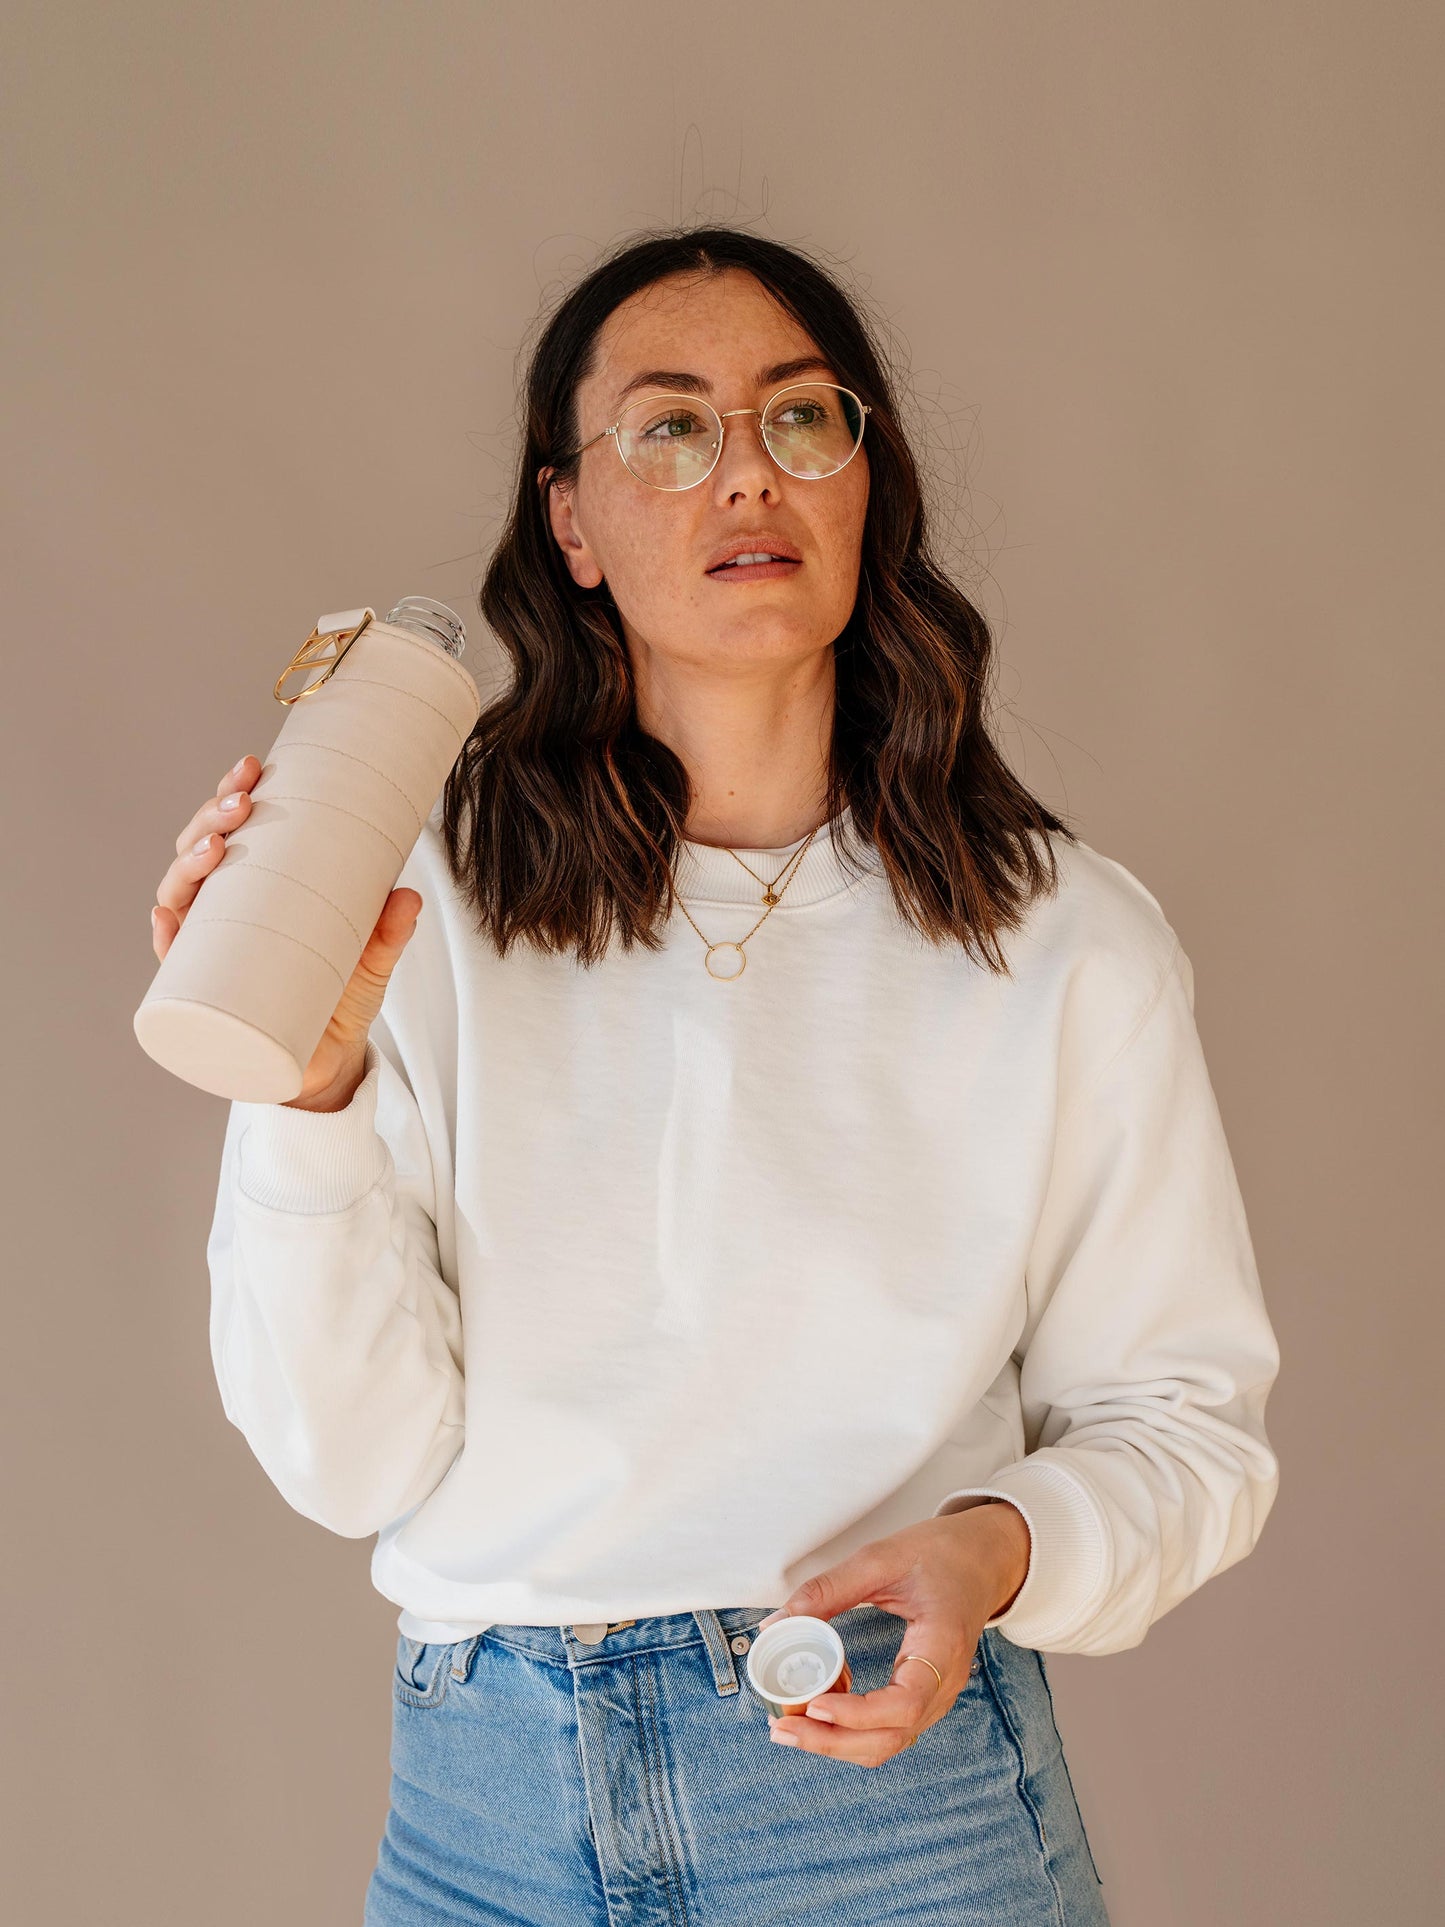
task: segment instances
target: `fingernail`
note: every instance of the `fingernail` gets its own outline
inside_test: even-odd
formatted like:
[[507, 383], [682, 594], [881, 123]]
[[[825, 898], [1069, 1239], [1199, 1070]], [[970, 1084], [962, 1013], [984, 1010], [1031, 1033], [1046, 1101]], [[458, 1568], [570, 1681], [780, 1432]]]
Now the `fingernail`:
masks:
[[777, 1609], [758, 1622], [759, 1629], [773, 1623], [779, 1619], [788, 1616], [785, 1609]]
[[243, 768], [247, 759], [244, 755], [233, 767], [232, 774], [239, 774]]
[[805, 1710], [805, 1716], [829, 1724], [835, 1724], [831, 1713], [814, 1703], [810, 1703]]
[[239, 807], [240, 792], [233, 792], [221, 799], [220, 806], [221, 811], [232, 811]]
[[153, 929], [155, 927], [158, 911], [157, 906], [152, 906], [150, 912], [150, 918]]
[[193, 854], [202, 854], [207, 852], [209, 848], [210, 839], [209, 835], [204, 837], [193, 846]]
[[799, 1744], [798, 1738], [791, 1733], [775, 1727], [770, 1733], [770, 1740], [780, 1745], [795, 1747]]

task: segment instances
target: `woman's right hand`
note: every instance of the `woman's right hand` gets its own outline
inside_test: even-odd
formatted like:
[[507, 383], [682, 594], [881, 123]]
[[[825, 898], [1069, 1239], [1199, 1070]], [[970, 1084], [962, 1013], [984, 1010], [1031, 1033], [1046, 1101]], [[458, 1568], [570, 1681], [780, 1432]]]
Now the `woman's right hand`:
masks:
[[[408, 887], [392, 890], [305, 1072], [301, 1089], [288, 1106], [317, 1111], [335, 1111], [348, 1105], [363, 1075], [365, 1049], [371, 1025], [379, 1012], [390, 975], [412, 934], [423, 902], [420, 893]], [[216, 791], [198, 809], [176, 840], [176, 857], [161, 880], [151, 914], [153, 947], [159, 960], [164, 958], [203, 882], [224, 855], [226, 834], [246, 822], [251, 806], [250, 791], [261, 775], [261, 761], [247, 754], [221, 780]]]

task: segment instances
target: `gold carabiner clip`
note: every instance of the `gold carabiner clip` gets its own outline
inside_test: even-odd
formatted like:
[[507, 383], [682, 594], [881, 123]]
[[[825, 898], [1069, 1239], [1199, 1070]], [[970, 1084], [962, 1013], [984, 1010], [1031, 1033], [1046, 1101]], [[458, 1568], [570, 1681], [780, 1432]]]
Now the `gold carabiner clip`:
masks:
[[[350, 646], [374, 618], [374, 610], [367, 607], [320, 618], [292, 661], [277, 679], [273, 689], [275, 699], [288, 706], [320, 689], [330, 677]], [[301, 690], [290, 696], [281, 696], [281, 687], [287, 677], [298, 670], [310, 668], [325, 663], [324, 672]]]

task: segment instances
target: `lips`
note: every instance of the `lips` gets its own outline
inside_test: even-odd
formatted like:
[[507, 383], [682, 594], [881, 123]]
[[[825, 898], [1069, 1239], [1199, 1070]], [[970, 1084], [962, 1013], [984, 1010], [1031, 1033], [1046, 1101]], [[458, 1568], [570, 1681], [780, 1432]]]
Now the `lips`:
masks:
[[[713, 555], [705, 571], [710, 574], [756, 576], [767, 570], [785, 574], [801, 563], [801, 556], [795, 545], [785, 539], [757, 534], [735, 536]], [[745, 555], [764, 555], [777, 558], [776, 562], [738, 564], [735, 559]]]
[[782, 559], [763, 563], [733, 563], [720, 566], [707, 572], [711, 579], [717, 582], [734, 584], [772, 579], [779, 579], [795, 574], [802, 565], [798, 560]]

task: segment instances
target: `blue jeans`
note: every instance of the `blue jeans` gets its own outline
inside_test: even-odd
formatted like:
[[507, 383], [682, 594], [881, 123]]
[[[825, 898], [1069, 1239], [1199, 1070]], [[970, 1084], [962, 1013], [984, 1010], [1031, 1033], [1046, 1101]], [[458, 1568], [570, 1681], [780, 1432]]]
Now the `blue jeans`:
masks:
[[[568, 1628], [505, 1623], [449, 1645], [398, 1638], [394, 1675], [390, 1806], [366, 1897], [364, 1927], [440, 1927], [444, 1923], [504, 1923], [516, 1927], [881, 1927], [1109, 1927], [1102, 1891], [1062, 1751], [1041, 1656], [986, 1628], [969, 1681], [946, 1716], [905, 1750], [872, 1768], [771, 1743], [765, 1710], [742, 1670], [751, 1632], [770, 1608], [758, 1605], [639, 1618], [587, 1646]], [[870, 1604], [835, 1615], [859, 1694], [889, 1683], [906, 1622]]]

